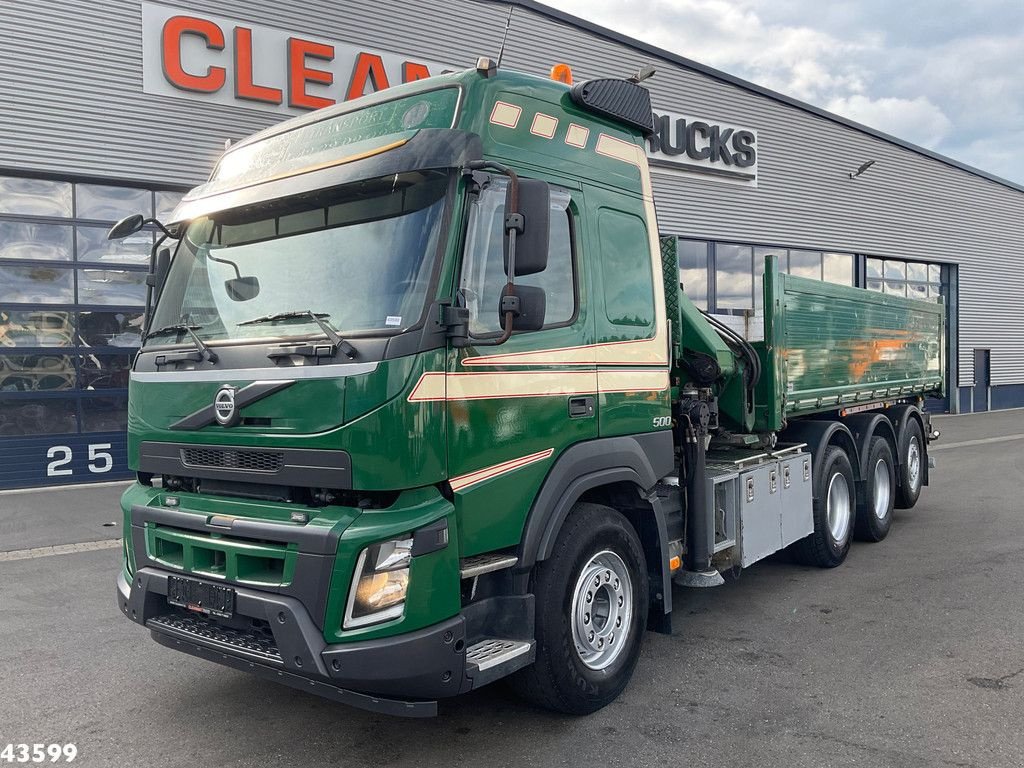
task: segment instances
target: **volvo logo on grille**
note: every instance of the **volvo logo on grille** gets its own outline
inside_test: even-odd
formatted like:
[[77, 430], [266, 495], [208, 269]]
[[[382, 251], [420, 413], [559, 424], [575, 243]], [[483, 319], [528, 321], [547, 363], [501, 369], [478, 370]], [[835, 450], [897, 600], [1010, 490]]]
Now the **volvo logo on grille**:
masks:
[[227, 427], [236, 425], [241, 417], [235, 402], [237, 388], [230, 385], [223, 385], [217, 392], [214, 399], [214, 409], [216, 421], [221, 425]]

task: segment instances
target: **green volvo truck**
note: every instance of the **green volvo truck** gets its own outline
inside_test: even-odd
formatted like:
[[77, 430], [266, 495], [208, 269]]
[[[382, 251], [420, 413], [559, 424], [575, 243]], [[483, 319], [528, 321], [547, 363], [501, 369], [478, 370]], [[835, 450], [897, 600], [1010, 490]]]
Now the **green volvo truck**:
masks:
[[913, 507], [929, 477], [928, 440], [937, 437], [921, 404], [944, 390], [943, 306], [790, 276], [769, 257], [764, 276], [762, 340], [752, 342], [697, 308], [680, 285], [673, 239], [660, 239], [644, 142], [653, 128], [650, 94], [636, 79], [597, 79], [574, 85], [502, 70], [483, 58], [475, 68], [406, 84], [281, 123], [227, 149], [205, 184], [188, 193], [167, 223], [132, 215], [111, 229], [115, 238], [149, 225], [163, 233], [153, 252], [146, 339], [131, 372], [128, 433], [135, 483], [123, 494], [124, 549], [116, 596], [120, 610], [165, 646], [366, 709], [406, 716], [435, 715], [438, 701], [505, 678], [527, 698], [553, 710], [587, 714], [611, 702], [629, 682], [646, 630], [670, 632], [674, 583], [701, 588], [784, 548], [800, 563], [832, 568], [843, 563], [853, 539], [883, 540], [897, 508]]

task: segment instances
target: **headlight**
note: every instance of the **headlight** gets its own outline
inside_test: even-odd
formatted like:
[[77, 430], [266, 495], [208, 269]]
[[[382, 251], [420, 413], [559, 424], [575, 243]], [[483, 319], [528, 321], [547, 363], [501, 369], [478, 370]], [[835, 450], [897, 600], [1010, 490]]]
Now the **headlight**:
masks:
[[350, 590], [343, 628], [350, 629], [401, 617], [403, 613], [409, 578], [409, 568], [412, 558], [413, 538], [409, 536], [376, 544], [365, 549], [360, 553], [354, 572], [355, 576]]

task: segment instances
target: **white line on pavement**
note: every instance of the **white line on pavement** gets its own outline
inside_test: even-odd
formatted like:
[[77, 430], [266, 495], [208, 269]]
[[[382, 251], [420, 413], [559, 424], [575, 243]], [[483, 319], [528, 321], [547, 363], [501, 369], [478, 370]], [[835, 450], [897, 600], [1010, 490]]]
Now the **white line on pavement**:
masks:
[[121, 546], [121, 539], [99, 541], [60, 545], [4, 552], [0, 552], [0, 562], [29, 559], [91, 551], [116, 548]]
[[1011, 435], [971, 440], [933, 446], [928, 446], [928, 452], [931, 452], [963, 447], [1020, 440], [1024, 439], [1024, 434]]

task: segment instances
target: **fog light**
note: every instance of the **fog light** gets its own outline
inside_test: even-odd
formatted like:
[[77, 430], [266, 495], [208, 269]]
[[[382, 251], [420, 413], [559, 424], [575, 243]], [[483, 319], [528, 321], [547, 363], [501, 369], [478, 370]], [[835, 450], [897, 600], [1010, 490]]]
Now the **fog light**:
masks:
[[409, 568], [412, 558], [413, 540], [411, 536], [384, 542], [368, 547], [361, 552], [357, 561], [342, 628], [350, 629], [398, 618], [403, 615], [409, 579]]

